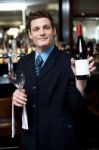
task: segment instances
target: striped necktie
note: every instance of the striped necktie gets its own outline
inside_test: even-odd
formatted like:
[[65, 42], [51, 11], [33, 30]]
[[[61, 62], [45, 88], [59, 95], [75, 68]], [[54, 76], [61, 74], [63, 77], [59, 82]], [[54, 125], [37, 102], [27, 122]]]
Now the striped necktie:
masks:
[[43, 60], [41, 56], [42, 55], [38, 55], [35, 62], [35, 66], [36, 76], [38, 76], [41, 69], [43, 62]]

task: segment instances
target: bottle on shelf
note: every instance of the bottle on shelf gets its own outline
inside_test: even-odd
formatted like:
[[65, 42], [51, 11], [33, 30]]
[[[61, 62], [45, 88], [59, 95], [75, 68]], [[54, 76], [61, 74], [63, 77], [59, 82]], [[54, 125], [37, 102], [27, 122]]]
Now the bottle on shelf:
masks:
[[87, 48], [88, 54], [89, 56], [93, 56], [94, 52], [94, 45], [92, 41], [89, 41], [87, 44]]
[[89, 74], [89, 69], [88, 56], [87, 47], [85, 41], [83, 37], [82, 29], [82, 25], [81, 24], [77, 24], [76, 28], [77, 30], [77, 41], [76, 45], [75, 58], [76, 73], [76, 76], [79, 81], [80, 80], [84, 80], [88, 78], [90, 73]]

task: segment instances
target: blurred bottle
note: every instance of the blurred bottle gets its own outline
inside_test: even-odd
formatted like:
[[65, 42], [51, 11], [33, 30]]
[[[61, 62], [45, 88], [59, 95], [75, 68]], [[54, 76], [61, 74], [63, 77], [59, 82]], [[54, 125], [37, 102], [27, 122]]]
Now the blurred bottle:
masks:
[[87, 44], [87, 46], [88, 56], [93, 56], [94, 46], [92, 41], [89, 41]]
[[13, 39], [12, 42], [12, 47], [13, 53], [16, 53], [17, 46], [16, 43], [16, 39]]

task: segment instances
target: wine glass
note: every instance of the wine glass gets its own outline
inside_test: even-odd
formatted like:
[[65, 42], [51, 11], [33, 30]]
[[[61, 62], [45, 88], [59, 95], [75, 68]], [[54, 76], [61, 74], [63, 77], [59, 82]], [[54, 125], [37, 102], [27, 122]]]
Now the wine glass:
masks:
[[16, 87], [20, 90], [24, 87], [25, 81], [25, 76], [23, 72], [21, 71], [16, 71], [16, 72], [12, 74], [10, 79], [11, 81], [15, 86]]

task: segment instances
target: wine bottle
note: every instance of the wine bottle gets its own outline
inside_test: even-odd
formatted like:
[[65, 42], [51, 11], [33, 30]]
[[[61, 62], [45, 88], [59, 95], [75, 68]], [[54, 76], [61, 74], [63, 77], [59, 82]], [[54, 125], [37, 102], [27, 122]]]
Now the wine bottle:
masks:
[[77, 79], [80, 80], [84, 80], [88, 78], [89, 74], [89, 65], [88, 60], [87, 56], [88, 58], [87, 47], [85, 41], [83, 37], [82, 29], [82, 25], [81, 24], [77, 24], [76, 28], [77, 30], [77, 42], [76, 46], [75, 59], [76, 74]]

